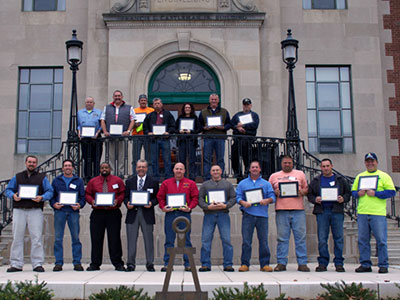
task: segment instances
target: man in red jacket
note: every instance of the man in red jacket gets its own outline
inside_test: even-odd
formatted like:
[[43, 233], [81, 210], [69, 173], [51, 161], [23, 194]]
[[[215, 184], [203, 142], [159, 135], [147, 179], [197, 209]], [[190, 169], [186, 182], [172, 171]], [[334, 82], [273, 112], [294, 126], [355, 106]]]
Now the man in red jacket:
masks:
[[[122, 260], [122, 250], [120, 234], [122, 213], [119, 208], [124, 199], [125, 186], [122, 180], [118, 177], [110, 174], [112, 169], [108, 163], [103, 162], [100, 166], [100, 175], [90, 180], [87, 186], [85, 194], [86, 202], [91, 205], [93, 209], [90, 218], [91, 252], [91, 263], [86, 271], [95, 271], [99, 270], [102, 263], [103, 250], [103, 246], [105, 231], [107, 228], [107, 235], [109, 252], [111, 261], [114, 266], [116, 271], [125, 271], [124, 263]], [[108, 205], [96, 203], [96, 194], [104, 197], [104, 193], [114, 193], [114, 202]]]
[[[183, 163], [176, 163], [173, 170], [174, 177], [164, 180], [157, 195], [159, 206], [166, 214], [164, 224], [165, 240], [164, 249], [165, 247], [164, 262], [164, 266], [161, 270], [162, 272], [166, 272], [169, 259], [169, 255], [166, 249], [174, 247], [176, 235], [172, 228], [172, 224], [175, 219], [180, 216], [186, 217], [191, 222], [191, 212], [198, 204], [199, 192], [195, 182], [184, 177], [185, 171], [185, 167]], [[179, 207], [172, 207], [171, 203], [167, 204], [167, 197], [174, 194], [185, 194], [186, 204]], [[187, 255], [184, 255], [184, 261], [185, 271], [191, 271]], [[190, 239], [190, 229], [186, 234], [186, 247], [192, 247]], [[185, 227], [184, 224], [182, 222], [177, 225], [181, 228]]]

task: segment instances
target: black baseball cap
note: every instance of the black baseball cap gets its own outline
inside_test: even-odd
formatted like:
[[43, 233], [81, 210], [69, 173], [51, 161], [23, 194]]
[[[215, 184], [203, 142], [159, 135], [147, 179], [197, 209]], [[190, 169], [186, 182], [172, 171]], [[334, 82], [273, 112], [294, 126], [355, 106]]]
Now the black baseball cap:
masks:
[[251, 99], [247, 98], [245, 98], [242, 100], [242, 104], [244, 105], [248, 105], [253, 103], [252, 102]]

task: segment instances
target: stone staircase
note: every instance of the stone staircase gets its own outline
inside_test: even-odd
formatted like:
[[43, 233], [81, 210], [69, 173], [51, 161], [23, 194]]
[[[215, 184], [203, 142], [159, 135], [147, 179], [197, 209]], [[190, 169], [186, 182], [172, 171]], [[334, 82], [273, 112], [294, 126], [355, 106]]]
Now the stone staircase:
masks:
[[0, 239], [0, 265], [7, 265], [9, 262], [9, 253], [11, 245], [12, 239], [12, 224], [10, 224], [4, 228], [1, 234]]

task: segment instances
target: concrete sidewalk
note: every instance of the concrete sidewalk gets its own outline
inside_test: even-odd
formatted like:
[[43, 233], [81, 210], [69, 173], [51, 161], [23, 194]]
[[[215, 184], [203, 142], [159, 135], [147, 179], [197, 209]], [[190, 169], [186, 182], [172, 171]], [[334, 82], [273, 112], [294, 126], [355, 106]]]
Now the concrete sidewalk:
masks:
[[[283, 293], [291, 297], [298, 297], [311, 300], [324, 291], [319, 283], [332, 283], [343, 280], [347, 283], [356, 282], [362, 282], [365, 287], [377, 290], [380, 298], [393, 297], [397, 296], [400, 292], [395, 283], [400, 284], [400, 266], [390, 267], [388, 274], [377, 274], [377, 267], [373, 267], [373, 273], [355, 273], [354, 269], [359, 265], [345, 264], [346, 273], [336, 273], [333, 266], [329, 267], [327, 272], [318, 273], [314, 272], [316, 264], [308, 264], [313, 272], [307, 273], [298, 272], [296, 264], [288, 264], [288, 271], [267, 273], [260, 272], [258, 266], [251, 266], [249, 272], [243, 273], [236, 272], [239, 266], [235, 266], [235, 272], [229, 273], [223, 271], [221, 266], [213, 266], [211, 272], [198, 273], [202, 291], [208, 291], [210, 300], [214, 289], [222, 286], [242, 288], [245, 281], [252, 285], [258, 285], [262, 282], [268, 291], [268, 298], [273, 299]], [[7, 266], [0, 267], [0, 284], [5, 283], [9, 280], [14, 281], [35, 280], [35, 275], [38, 275], [38, 280], [47, 282], [48, 288], [52, 289], [57, 299], [88, 299], [90, 294], [98, 292], [103, 289], [124, 285], [137, 288], [142, 288], [151, 295], [162, 290], [165, 274], [160, 271], [161, 266], [156, 266], [156, 272], [147, 272], [144, 266], [137, 266], [136, 272], [120, 272], [114, 271], [114, 267], [110, 265], [102, 265], [101, 271], [87, 272], [77, 272], [72, 270], [72, 265], [66, 264], [62, 272], [52, 272], [53, 265], [45, 265], [46, 273], [33, 272], [30, 265], [25, 265], [24, 272], [6, 273]], [[171, 279], [169, 291], [195, 291], [191, 272], [184, 272], [182, 266], [175, 266]]]

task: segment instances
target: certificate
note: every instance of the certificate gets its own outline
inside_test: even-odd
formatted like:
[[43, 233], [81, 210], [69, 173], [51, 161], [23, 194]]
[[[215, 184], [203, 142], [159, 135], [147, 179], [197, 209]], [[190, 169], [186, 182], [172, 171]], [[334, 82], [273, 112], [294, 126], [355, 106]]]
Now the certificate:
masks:
[[18, 197], [25, 199], [32, 199], [36, 197], [37, 197], [39, 186], [37, 185], [19, 185], [18, 193]]
[[253, 123], [253, 120], [252, 115], [253, 114], [250, 113], [246, 114], [239, 116], [239, 120], [243, 125], [251, 123]]
[[147, 114], [145, 113], [139, 113], [137, 114], [136, 115], [136, 122], [139, 123], [143, 123], [144, 119], [145, 119]]
[[380, 178], [376, 175], [377, 176], [360, 176], [359, 179], [358, 190], [376, 190], [377, 188], [378, 182], [378, 178]]
[[263, 192], [262, 188], [257, 188], [259, 189], [254, 189], [245, 191], [245, 194], [246, 202], [248, 202], [252, 204], [256, 204], [261, 202], [263, 199]]
[[153, 134], [156, 135], [163, 135], [166, 131], [166, 125], [154, 125], [152, 126]]
[[279, 185], [280, 194], [279, 197], [282, 198], [297, 197], [299, 196], [298, 191], [298, 182], [296, 181], [292, 181], [294, 182], [280, 182]]
[[131, 191], [130, 198], [130, 203], [131, 205], [140, 206], [144, 206], [149, 205], [150, 193], [147, 191]]
[[109, 133], [112, 135], [122, 135], [123, 131], [123, 125], [119, 124], [112, 124], [110, 125], [110, 129]]
[[95, 135], [95, 131], [96, 127], [88, 126], [84, 126], [83, 128], [82, 126], [81, 133], [81, 137], [94, 137]]
[[321, 197], [321, 201], [337, 201], [338, 199], [338, 188], [336, 187], [324, 187], [326, 188], [321, 188], [321, 192], [320, 193]]
[[178, 208], [182, 207], [186, 205], [186, 194], [184, 193], [180, 193], [182, 194], [167, 194], [166, 200], [168, 208], [169, 207], [174, 208]]
[[114, 204], [115, 194], [113, 193], [96, 193], [95, 200], [95, 205], [98, 206], [113, 206]]
[[222, 126], [222, 116], [207, 116], [207, 126], [211, 127], [212, 126]]
[[194, 119], [180, 119], [180, 125], [179, 130], [188, 130], [193, 131], [194, 129]]
[[77, 192], [60, 192], [59, 195], [59, 203], [63, 205], [75, 205], [77, 202], [78, 196], [77, 198], [78, 194]]
[[226, 203], [225, 190], [210, 190], [207, 195], [208, 197], [208, 203]]

